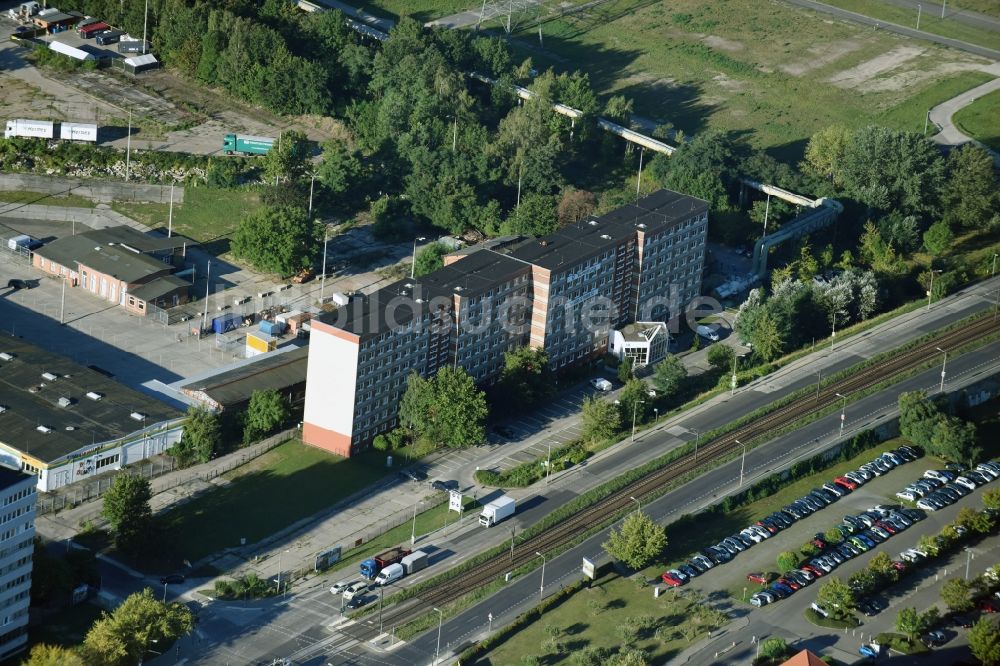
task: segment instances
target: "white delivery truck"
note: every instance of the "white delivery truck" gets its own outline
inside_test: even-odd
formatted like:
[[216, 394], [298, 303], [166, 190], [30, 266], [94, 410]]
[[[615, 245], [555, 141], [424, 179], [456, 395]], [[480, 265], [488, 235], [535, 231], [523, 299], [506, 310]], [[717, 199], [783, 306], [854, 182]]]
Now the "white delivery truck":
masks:
[[407, 575], [412, 574], [425, 568], [428, 566], [428, 556], [426, 552], [422, 551], [417, 551], [403, 558], [400, 562], [404, 569]]
[[84, 141], [82, 142], [97, 143], [98, 126], [95, 124], [61, 122], [60, 125], [60, 133], [59, 138], [63, 140]]
[[500, 522], [515, 513], [516, 505], [514, 498], [503, 496], [484, 506], [481, 514], [479, 518], [480, 525], [490, 527]]
[[24, 138], [43, 138], [50, 139], [54, 138], [54, 123], [51, 121], [43, 121], [23, 119], [16, 119], [6, 121], [5, 138], [23, 137]]
[[402, 564], [398, 563], [387, 566], [379, 572], [374, 581], [377, 586], [384, 586], [392, 583], [402, 578], [406, 572]]

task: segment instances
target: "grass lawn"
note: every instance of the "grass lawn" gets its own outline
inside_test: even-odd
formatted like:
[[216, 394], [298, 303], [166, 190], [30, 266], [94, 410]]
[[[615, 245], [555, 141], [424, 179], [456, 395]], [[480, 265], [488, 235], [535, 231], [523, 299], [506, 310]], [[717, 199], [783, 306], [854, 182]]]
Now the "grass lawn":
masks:
[[[261, 207], [258, 195], [255, 191], [240, 189], [218, 189], [207, 187], [189, 187], [185, 188], [183, 204], [174, 204], [173, 217], [173, 231], [205, 244], [223, 240], [234, 232], [242, 216]], [[169, 204], [116, 202], [111, 207], [117, 211], [151, 227], [168, 228]]]
[[1000, 150], [1000, 91], [995, 91], [975, 100], [972, 104], [960, 110], [953, 116], [953, 121], [957, 127], [967, 134], [977, 139], [995, 150]]
[[43, 193], [24, 191], [0, 191], [0, 202], [9, 203], [32, 204], [51, 206], [73, 207], [80, 208], [95, 208], [95, 203], [91, 200], [81, 196], [72, 194], [55, 196]]
[[963, 10], [968, 10], [1000, 18], [1000, 5], [994, 0], [954, 0], [947, 5], [949, 13], [954, 11]]
[[65, 609], [53, 615], [45, 616], [40, 625], [32, 627], [29, 632], [28, 652], [34, 644], [42, 643], [59, 645], [69, 647], [79, 645], [92, 625], [101, 616], [101, 608], [94, 603], [84, 602]]
[[[696, 595], [668, 591], [655, 600], [651, 587], [639, 588], [634, 581], [611, 574], [595, 581], [592, 589], [582, 589], [545, 613], [541, 619], [518, 631], [473, 663], [482, 666], [486, 664], [501, 665], [521, 664], [524, 656], [538, 656], [541, 664], [572, 664], [571, 655], [584, 649], [597, 647], [619, 649], [626, 643], [645, 652], [650, 663], [665, 663], [684, 648], [711, 630], [728, 622], [728, 618], [704, 605]], [[624, 640], [619, 628], [634, 618], [645, 626], [634, 639]], [[550, 634], [557, 631], [555, 641], [550, 641]]]
[[177, 557], [193, 561], [227, 547], [239, 546], [241, 537], [251, 544], [327, 507], [375, 482], [386, 474], [385, 468], [356, 460], [342, 458], [294, 440], [283, 444], [241, 467], [223, 476], [231, 482], [175, 508], [162, 516], [170, 529], [172, 546]]
[[817, 130], [837, 122], [854, 128], [873, 122], [922, 132], [926, 109], [992, 77], [976, 70], [986, 61], [957, 51], [824, 17], [820, 14], [779, 3], [762, 3], [751, 0], [670, 0], [617, 0], [590, 10], [543, 24], [544, 49], [539, 49], [535, 29], [526, 30], [515, 45], [521, 57], [531, 57], [537, 67], [587, 71], [596, 90], [602, 95], [621, 94], [634, 99], [636, 113], [661, 122], [669, 122], [690, 134], [710, 128], [734, 132], [788, 161], [800, 160], [807, 139]]
[[[942, 36], [994, 49], [1000, 49], [1000, 33], [986, 29], [968, 25], [949, 18], [941, 19], [939, 12], [925, 10], [920, 15], [920, 30]], [[823, 0], [824, 3], [877, 19], [885, 20], [905, 27], [916, 28], [917, 11], [887, 3], [883, 0]]]

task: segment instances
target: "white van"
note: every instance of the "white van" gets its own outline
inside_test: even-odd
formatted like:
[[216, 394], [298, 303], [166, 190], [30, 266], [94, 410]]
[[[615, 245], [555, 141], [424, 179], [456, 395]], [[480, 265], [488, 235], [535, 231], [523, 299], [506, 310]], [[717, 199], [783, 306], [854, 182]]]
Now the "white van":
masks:
[[400, 579], [404, 576], [405, 570], [401, 564], [397, 563], [388, 566], [381, 570], [374, 580], [375, 584], [379, 586], [384, 586], [392, 583]]
[[695, 332], [700, 336], [714, 342], [719, 340], [720, 336], [716, 325], [698, 325]]

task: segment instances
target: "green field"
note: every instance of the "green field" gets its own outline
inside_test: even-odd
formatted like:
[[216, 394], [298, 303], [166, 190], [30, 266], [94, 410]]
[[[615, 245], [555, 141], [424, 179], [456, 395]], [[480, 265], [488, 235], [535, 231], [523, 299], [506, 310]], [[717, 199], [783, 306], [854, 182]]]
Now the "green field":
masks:
[[792, 162], [800, 158], [808, 137], [820, 128], [837, 123], [855, 127], [873, 122], [922, 132], [926, 109], [992, 77], [980, 71], [986, 61], [964, 53], [826, 18], [819, 14], [778, 3], [762, 3], [751, 0], [670, 0], [619, 0], [542, 25], [544, 48], [539, 48], [536, 29], [526, 29], [515, 44], [520, 57], [531, 57], [537, 67], [587, 71], [595, 88], [602, 95], [623, 94], [634, 99], [636, 113], [660, 122], [670, 122], [690, 134], [712, 128], [734, 132]]
[[162, 516], [172, 535], [171, 544], [177, 557], [194, 561], [224, 548], [238, 546], [244, 537], [248, 544], [256, 542], [371, 485], [386, 474], [385, 468], [369, 462], [343, 458], [296, 441], [289, 441], [225, 475], [229, 482], [173, 509]]
[[[241, 189], [217, 189], [203, 186], [199, 187], [185, 187], [183, 204], [174, 204], [173, 215], [173, 231], [206, 244], [223, 240], [235, 231], [242, 215], [261, 206], [257, 192]], [[148, 226], [168, 228], [169, 204], [116, 202], [111, 205], [113, 209]]]
[[[728, 621], [724, 615], [712, 610], [693, 594], [677, 593], [676, 588], [654, 599], [651, 587], [640, 588], [634, 581], [612, 574], [595, 581], [592, 588], [580, 590], [533, 622], [472, 663], [481, 666], [491, 664], [496, 666], [522, 664], [524, 657], [537, 656], [540, 664], [571, 663], [570, 655], [588, 648], [621, 649], [626, 641], [618, 628], [632, 618], [647, 616], [652, 626], [639, 631], [635, 638], [627, 641], [627, 646], [644, 651], [650, 663], [665, 663], [685, 647]], [[553, 641], [550, 632], [556, 635]]]
[[349, 4], [377, 16], [397, 20], [402, 17], [410, 17], [421, 23], [474, 8], [478, 11], [482, 4], [472, 0], [421, 0], [417, 2], [410, 0], [359, 0], [352, 2], [348, 0]]
[[967, 10], [1000, 18], [1000, 4], [993, 0], [959, 0], [956, 2], [951, 0], [948, 4], [948, 13], [960, 10]]
[[954, 114], [953, 121], [960, 130], [996, 150], [1000, 152], [1000, 91], [994, 91], [978, 99], [968, 106]]
[[[926, 9], [921, 12], [919, 30], [993, 49], [1000, 49], [1000, 32], [993, 31], [968, 25], [949, 18], [941, 19], [939, 13]], [[823, 0], [825, 4], [911, 28], [916, 28], [917, 11], [889, 4], [883, 0]]]

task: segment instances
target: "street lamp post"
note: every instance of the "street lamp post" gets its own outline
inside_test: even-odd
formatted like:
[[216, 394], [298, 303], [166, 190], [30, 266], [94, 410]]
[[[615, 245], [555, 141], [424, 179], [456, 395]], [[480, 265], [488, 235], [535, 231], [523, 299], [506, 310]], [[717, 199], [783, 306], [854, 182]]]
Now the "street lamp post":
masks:
[[737, 386], [737, 376], [736, 372], [737, 368], [737, 362], [738, 356], [734, 350], [733, 357], [733, 368], [731, 380], [731, 397], [735, 396], [735, 389]]
[[970, 573], [971, 560], [973, 556], [972, 550], [970, 548], [966, 548], [967, 556], [967, 561], [965, 575], [965, 580], [968, 581]]
[[636, 426], [637, 410], [639, 404], [645, 404], [645, 401], [640, 400], [636, 400], [634, 404], [633, 412], [632, 427], [630, 443], [634, 443]]
[[324, 225], [324, 232], [323, 253], [322, 266], [321, 279], [320, 304], [322, 305], [324, 297], [327, 268], [327, 253], [329, 225]]
[[314, 182], [315, 183], [316, 174], [314, 172], [309, 174], [311, 178], [310, 183], [309, 200], [308, 207], [308, 216], [311, 220], [312, 216], [313, 206]]
[[631, 500], [637, 503], [637, 507], [636, 511], [637, 513], [641, 512], [641, 504], [640, 500], [639, 500], [633, 496], [630, 496], [630, 500]]
[[422, 242], [427, 239], [424, 237], [416, 237], [413, 242], [412, 260], [411, 267], [411, 273], [410, 277], [412, 280], [415, 276], [415, 258], [416, 246], [417, 242]]
[[415, 521], [417, 513], [417, 507], [425, 503], [423, 501], [419, 501], [413, 505], [413, 515], [411, 529], [411, 545], [415, 545]]
[[653, 412], [654, 410], [654, 423], [658, 421], [658, 415], [659, 409], [654, 407]]
[[847, 397], [840, 393], [836, 393], [836, 396], [843, 399], [842, 408], [840, 419], [840, 435], [842, 438], [845, 424], [846, 412], [846, 401]]
[[540, 602], [543, 598], [544, 592], [544, 576], [545, 572], [546, 556], [536, 550], [536, 555], [542, 558], [543, 562], [541, 571], [540, 594]]
[[167, 583], [163, 583], [163, 603], [166, 603], [167, 589]]
[[933, 280], [936, 273], [938, 274], [943, 272], [942, 269], [935, 269], [930, 271], [930, 278], [929, 285], [927, 293], [928, 298], [928, 302], [926, 310], [929, 311], [931, 304], [932, 300], [933, 288]]
[[690, 428], [691, 432], [694, 433], [694, 439], [695, 449], [694, 447], [695, 462], [697, 462], [698, 456], [698, 452], [699, 434], [696, 428]]
[[746, 445], [742, 443], [737, 439], [735, 442], [743, 447], [741, 462], [740, 475], [739, 487], [742, 487], [744, 478], [745, 463], [746, 451]]
[[946, 374], [947, 352], [939, 347], [935, 348], [943, 354], [943, 359], [939, 391], [941, 393], [945, 392], [944, 391], [945, 380]]
[[129, 109], [126, 154], [126, 163], [125, 182], [129, 181], [130, 170], [131, 138], [132, 112], [132, 109], [130, 105]]
[[440, 650], [441, 631], [443, 623], [443, 611], [435, 607], [432, 609], [439, 614], [439, 627], [437, 637], [437, 643], [434, 663], [437, 664], [439, 660]]
[[384, 586], [380, 586], [379, 589], [379, 633], [381, 636], [383, 629], [383, 619], [382, 612], [384, 592]]

